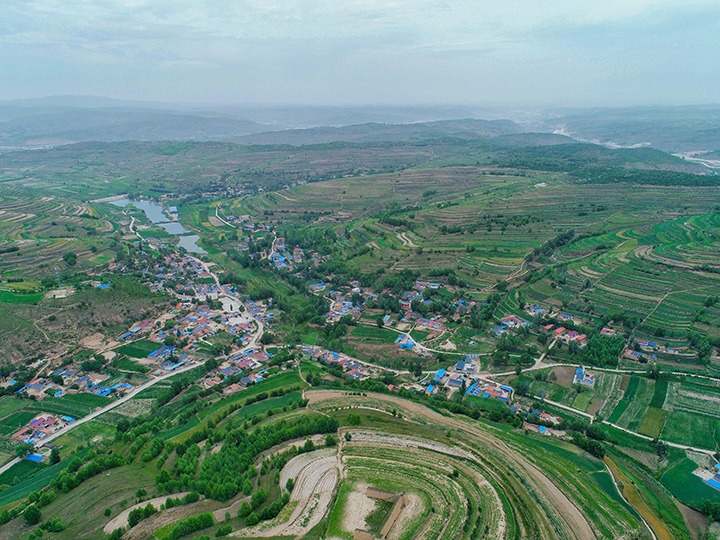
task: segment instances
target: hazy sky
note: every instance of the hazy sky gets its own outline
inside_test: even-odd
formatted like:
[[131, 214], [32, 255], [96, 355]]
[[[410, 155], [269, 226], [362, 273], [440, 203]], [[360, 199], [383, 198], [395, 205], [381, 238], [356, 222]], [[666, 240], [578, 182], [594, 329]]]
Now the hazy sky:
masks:
[[720, 1], [646, 0], [331, 0], [3, 0], [0, 21], [0, 99], [67, 94], [91, 94], [128, 99], [219, 103], [532, 105], [536, 106], [693, 103], [720, 103]]

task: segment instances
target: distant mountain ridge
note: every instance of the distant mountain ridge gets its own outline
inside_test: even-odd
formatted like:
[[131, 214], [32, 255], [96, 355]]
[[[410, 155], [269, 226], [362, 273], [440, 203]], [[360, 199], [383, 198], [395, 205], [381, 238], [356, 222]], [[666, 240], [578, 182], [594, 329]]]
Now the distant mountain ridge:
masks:
[[544, 127], [550, 131], [554, 131], [587, 141], [611, 146], [615, 145], [625, 147], [644, 145], [675, 153], [697, 151], [707, 151], [720, 148], [720, 105], [706, 105], [702, 106], [605, 108], [583, 109], [560, 109], [547, 112]]
[[92, 141], [113, 142], [128, 140], [183, 140], [187, 139], [208, 140], [237, 135], [268, 131], [273, 127], [249, 121], [215, 115], [205, 115], [172, 111], [117, 108], [80, 108], [68, 107], [56, 108], [0, 107], [0, 146], [33, 146], [67, 144]]
[[427, 122], [396, 124], [373, 123], [336, 127], [322, 127], [275, 131], [228, 138], [228, 141], [244, 145], [273, 145], [278, 144], [296, 146], [337, 142], [364, 143], [373, 142], [406, 142], [448, 137], [464, 139], [476, 139], [523, 133], [524, 129], [519, 125], [509, 120], [458, 119]]

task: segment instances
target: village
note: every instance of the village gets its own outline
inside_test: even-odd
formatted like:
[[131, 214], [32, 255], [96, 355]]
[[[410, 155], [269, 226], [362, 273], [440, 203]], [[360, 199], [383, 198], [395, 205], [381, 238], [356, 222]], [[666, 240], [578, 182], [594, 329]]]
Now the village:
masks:
[[[348, 380], [380, 379], [389, 371], [342, 352], [331, 351], [316, 345], [299, 344], [267, 348], [259, 342], [265, 325], [272, 324], [276, 315], [271, 297], [262, 301], [241, 300], [236, 286], [221, 283], [211, 264], [186, 253], [169, 251], [164, 243], [150, 238], [145, 244], [163, 256], [145, 270], [145, 284], [152, 292], [168, 294], [173, 300], [171, 309], [155, 317], [137, 321], [115, 337], [97, 340], [89, 349], [94, 353], [77, 360], [61, 357], [42, 369], [43, 373], [16, 391], [16, 395], [41, 402], [48, 397], [87, 393], [117, 401], [145, 384], [200, 365], [212, 357], [218, 364], [196, 382], [205, 390], [215, 390], [226, 396], [238, 393], [270, 376], [268, 367], [277, 351], [287, 347], [300, 351], [304, 356], [339, 370]], [[458, 322], [480, 306], [473, 300], [453, 297], [448, 312], [448, 288], [437, 282], [415, 280], [410, 289], [400, 292], [363, 286], [359, 280], [349, 280], [345, 286], [332, 286], [328, 275], [325, 280], [307, 279], [309, 292], [327, 299], [328, 309], [323, 318], [327, 326], [350, 319], [358, 323], [374, 318], [378, 326], [398, 332], [394, 343], [400, 351], [411, 351], [421, 357], [429, 357], [434, 352], [411, 334], [420, 329], [430, 341], [449, 332], [449, 319]], [[404, 377], [396, 384], [388, 384], [389, 392], [404, 389], [423, 396], [453, 399], [453, 395], [502, 403], [521, 418], [524, 428], [542, 435], [566, 436], [558, 427], [564, 418], [541, 408], [542, 399], [523, 395], [488, 371], [483, 371], [477, 354], [467, 353], [463, 358], [440, 369], [413, 377]], [[532, 331], [550, 339], [579, 351], [588, 345], [588, 335], [576, 329], [584, 324], [570, 313], [537, 305], [525, 306], [523, 316], [513, 313], [497, 318], [486, 333], [491, 340]], [[318, 267], [323, 258], [298, 246], [287, 247], [284, 238], [275, 236], [269, 250], [253, 254], [280, 272], [293, 272], [296, 278], [306, 279], [301, 268]], [[51, 448], [44, 440], [72, 426], [78, 419], [71, 416], [40, 412], [11, 435], [16, 442]], [[638, 339], [622, 353], [628, 358], [643, 363], [654, 357], [653, 352], [675, 353], [671, 348]], [[573, 376], [572, 385], [593, 388], [596, 375], [579, 366]], [[248, 233], [273, 232], [269, 226], [257, 225], [245, 218], [228, 218]], [[116, 368], [118, 359], [141, 367], [140, 374]], [[610, 337], [617, 335], [617, 329], [607, 326], [599, 334]], [[112, 285], [94, 280], [89, 284], [102, 291]], [[398, 305], [391, 311], [381, 302], [391, 297]], [[110, 263], [109, 271], [124, 272], [121, 264]], [[48, 451], [30, 454], [32, 459], [43, 460]], [[169, 216], [176, 219], [177, 213], [170, 207]], [[247, 244], [240, 244], [238, 250], [248, 249]], [[16, 383], [10, 379], [5, 386]]]

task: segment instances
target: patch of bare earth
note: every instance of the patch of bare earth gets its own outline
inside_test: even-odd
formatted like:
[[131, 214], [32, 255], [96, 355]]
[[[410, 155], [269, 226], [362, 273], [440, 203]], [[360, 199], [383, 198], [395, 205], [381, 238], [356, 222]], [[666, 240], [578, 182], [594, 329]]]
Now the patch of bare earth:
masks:
[[343, 530], [351, 533], [358, 529], [365, 529], [366, 525], [365, 520], [367, 516], [376, 506], [376, 501], [366, 495], [368, 485], [363, 483], [359, 483], [354, 486], [353, 491], [349, 493], [343, 517]]

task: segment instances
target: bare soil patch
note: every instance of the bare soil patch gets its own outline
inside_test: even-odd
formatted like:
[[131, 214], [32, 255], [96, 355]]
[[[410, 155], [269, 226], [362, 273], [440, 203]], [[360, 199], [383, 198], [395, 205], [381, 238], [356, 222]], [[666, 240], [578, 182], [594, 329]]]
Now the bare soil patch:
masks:
[[363, 483], [359, 483], [354, 486], [353, 491], [349, 494], [343, 518], [343, 529], [351, 533], [357, 529], [365, 529], [365, 520], [367, 516], [375, 507], [376, 501], [366, 495], [368, 485]]

